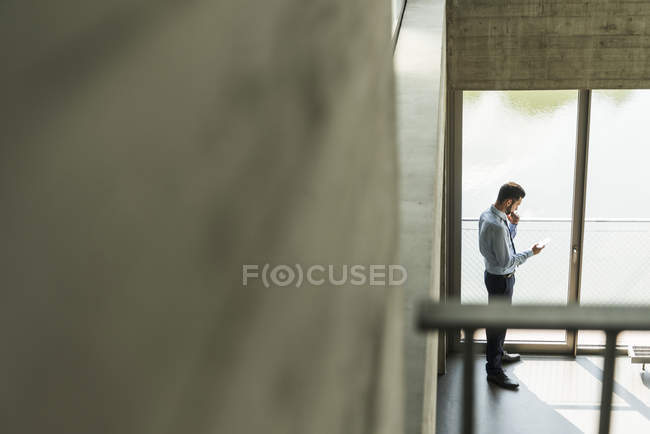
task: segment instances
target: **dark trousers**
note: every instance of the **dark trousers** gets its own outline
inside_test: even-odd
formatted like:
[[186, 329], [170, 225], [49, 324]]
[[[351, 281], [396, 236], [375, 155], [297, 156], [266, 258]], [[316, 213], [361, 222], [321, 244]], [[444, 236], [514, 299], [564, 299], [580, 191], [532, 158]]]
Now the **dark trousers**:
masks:
[[[495, 328], [486, 328], [487, 339], [486, 360], [486, 370], [489, 376], [502, 372], [502, 365], [501, 361], [503, 352], [503, 347], [507, 329]], [[501, 302], [512, 303], [512, 298], [515, 279], [514, 274], [510, 277], [499, 276], [490, 274], [486, 271], [484, 275], [484, 279], [488, 294], [488, 303]]]

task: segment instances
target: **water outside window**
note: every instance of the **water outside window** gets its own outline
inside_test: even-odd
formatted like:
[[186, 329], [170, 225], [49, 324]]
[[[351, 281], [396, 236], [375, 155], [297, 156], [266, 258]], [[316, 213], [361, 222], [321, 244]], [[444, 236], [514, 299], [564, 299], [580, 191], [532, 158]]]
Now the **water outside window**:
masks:
[[[487, 292], [483, 281], [484, 263], [478, 249], [478, 216], [495, 202], [500, 186], [510, 180], [522, 185], [527, 193], [518, 212], [521, 218], [515, 242], [517, 251], [527, 250], [537, 241], [549, 237], [552, 241], [542, 253], [531, 258], [517, 270], [513, 304], [566, 304], [568, 296], [569, 262], [577, 107], [578, 91], [492, 91], [488, 92], [464, 92], [463, 113], [462, 257], [461, 298], [462, 303], [487, 303]], [[565, 342], [565, 331], [509, 330], [506, 341], [532, 341]], [[480, 332], [476, 338], [484, 339]]]

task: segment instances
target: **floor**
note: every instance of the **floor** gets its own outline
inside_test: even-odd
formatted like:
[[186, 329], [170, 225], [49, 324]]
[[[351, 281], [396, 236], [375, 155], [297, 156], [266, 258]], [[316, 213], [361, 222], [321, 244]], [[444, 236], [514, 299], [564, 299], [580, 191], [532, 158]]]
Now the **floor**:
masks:
[[[568, 434], [575, 433], [597, 433], [603, 360], [601, 356], [579, 356], [575, 358], [555, 356], [523, 356], [520, 362], [507, 366], [506, 371], [520, 382], [519, 391], [504, 390], [487, 383], [484, 373], [484, 356], [476, 357], [475, 368], [477, 373], [475, 385], [476, 433]], [[627, 357], [618, 357], [616, 364], [611, 433], [650, 433], [650, 366], [644, 373], [639, 364], [631, 364]], [[460, 355], [449, 355], [446, 374], [438, 377], [436, 432], [441, 434], [459, 433], [461, 428], [462, 384], [462, 361]]]

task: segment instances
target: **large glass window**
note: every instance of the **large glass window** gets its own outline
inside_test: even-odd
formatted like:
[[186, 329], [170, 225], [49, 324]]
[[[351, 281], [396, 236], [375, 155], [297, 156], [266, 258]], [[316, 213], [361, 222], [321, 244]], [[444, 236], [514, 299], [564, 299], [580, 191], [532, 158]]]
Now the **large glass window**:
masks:
[[[522, 185], [527, 194], [519, 210], [521, 220], [514, 243], [518, 251], [528, 250], [536, 241], [551, 237], [551, 243], [541, 254], [531, 258], [517, 270], [513, 304], [566, 304], [568, 297], [568, 282], [575, 147], [577, 103], [578, 91], [502, 91], [467, 92], [463, 94], [462, 229], [461, 302], [466, 303], [487, 303], [487, 291], [483, 282], [484, 263], [478, 249], [478, 217], [494, 203], [501, 185], [511, 180]], [[507, 341], [565, 341], [565, 331], [510, 330], [507, 337]]]
[[[580, 303], [584, 305], [594, 304], [617, 305], [650, 305], [650, 203], [647, 199], [650, 195], [649, 160], [643, 156], [650, 151], [650, 126], [648, 115], [650, 108], [650, 90], [618, 90], [600, 91], [594, 89], [592, 93], [584, 241]], [[624, 332], [619, 337], [619, 344], [650, 344], [650, 333]], [[604, 345], [605, 338], [603, 332], [579, 332], [578, 345]]]

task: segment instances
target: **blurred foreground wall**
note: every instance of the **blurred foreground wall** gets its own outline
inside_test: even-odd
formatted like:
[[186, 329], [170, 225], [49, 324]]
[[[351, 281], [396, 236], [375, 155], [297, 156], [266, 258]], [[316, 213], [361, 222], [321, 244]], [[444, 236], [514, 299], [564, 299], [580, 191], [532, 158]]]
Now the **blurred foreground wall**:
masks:
[[398, 433], [402, 431], [401, 290], [367, 286], [263, 288], [258, 280], [242, 287], [242, 264], [391, 264], [397, 260], [397, 180], [388, 1], [352, 0], [191, 1], [35, 2], [6, 0], [0, 8], [0, 50], [3, 54], [0, 144], [0, 278], [3, 286], [0, 307], [0, 433], [283, 433]]

